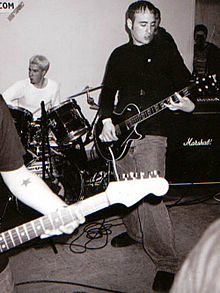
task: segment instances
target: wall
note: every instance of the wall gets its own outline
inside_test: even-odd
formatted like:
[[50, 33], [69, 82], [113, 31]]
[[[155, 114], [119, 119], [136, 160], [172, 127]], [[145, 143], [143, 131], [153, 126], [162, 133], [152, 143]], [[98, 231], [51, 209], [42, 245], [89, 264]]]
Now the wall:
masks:
[[[8, 14], [0, 13], [0, 34], [1, 38], [0, 55], [0, 92], [16, 81], [27, 77], [28, 58], [35, 54], [42, 54], [48, 57], [51, 63], [51, 67], [47, 76], [61, 83], [61, 94], [63, 100], [72, 95], [81, 92], [86, 86], [95, 87], [101, 85], [103, 75], [107, 59], [111, 51], [117, 46], [127, 41], [127, 35], [124, 29], [124, 14], [129, 4], [133, 2], [128, 0], [86, 0], [82, 1], [74, 0], [24, 0], [24, 6], [16, 16], [10, 22], [7, 18]], [[194, 0], [155, 0], [153, 3], [161, 9], [162, 17], [162, 25], [172, 34], [175, 39], [187, 65], [191, 70], [192, 58], [192, 48], [193, 46], [192, 35], [194, 24]], [[86, 101], [86, 95], [76, 98], [86, 118], [91, 122], [97, 111], [90, 109]], [[97, 91], [91, 94], [97, 102], [99, 92]]]
[[195, 24], [202, 24], [206, 25], [208, 29], [208, 33], [207, 40], [214, 43], [215, 44], [219, 47], [220, 47], [220, 1], [218, 0], [196, 0], [195, 20]]

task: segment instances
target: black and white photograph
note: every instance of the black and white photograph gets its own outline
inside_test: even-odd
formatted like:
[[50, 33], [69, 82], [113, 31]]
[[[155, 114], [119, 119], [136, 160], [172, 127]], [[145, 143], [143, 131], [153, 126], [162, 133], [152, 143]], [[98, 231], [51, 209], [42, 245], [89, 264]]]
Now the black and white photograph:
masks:
[[220, 288], [220, 131], [220, 0], [214, 0], [47, 0], [5, 0], [0, 3], [0, 198], [0, 293], [6, 293], [179, 293], [220, 293]]

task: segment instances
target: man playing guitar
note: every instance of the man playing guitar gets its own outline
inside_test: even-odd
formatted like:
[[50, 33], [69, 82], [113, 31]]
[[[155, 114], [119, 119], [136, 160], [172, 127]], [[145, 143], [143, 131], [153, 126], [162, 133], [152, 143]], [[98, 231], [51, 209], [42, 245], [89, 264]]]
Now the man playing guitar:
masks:
[[[111, 152], [111, 147], [118, 139], [117, 130], [111, 118], [114, 108], [117, 113], [121, 113], [129, 104], [133, 104], [141, 111], [185, 87], [191, 79], [191, 74], [184, 64], [183, 60], [177, 49], [166, 35], [166, 30], [157, 30], [155, 16], [158, 11], [153, 4], [147, 1], [137, 1], [130, 5], [126, 14], [126, 23], [130, 38], [129, 42], [115, 49], [109, 58], [103, 82], [103, 87], [100, 97], [100, 111], [103, 127], [99, 135], [100, 140], [107, 145], [114, 161], [114, 151]], [[150, 202], [147, 199], [130, 210], [123, 219], [127, 232], [114, 237], [111, 244], [116, 247], [122, 247], [141, 241], [146, 252], [155, 264], [157, 272], [153, 285], [155, 291], [166, 292], [171, 287], [174, 275], [178, 267], [178, 262], [174, 242], [174, 233], [169, 215], [165, 205], [162, 200]], [[172, 121], [170, 111], [165, 111], [137, 125], [134, 131], [141, 134], [141, 139], [133, 140], [127, 154], [116, 162], [117, 173], [130, 172], [147, 172], [151, 170], [159, 170], [161, 176], [165, 177], [165, 167], [167, 140], [169, 125]], [[195, 104], [186, 96], [182, 96], [176, 93], [177, 103], [171, 98], [164, 105], [172, 111], [180, 110], [186, 112], [192, 112]], [[115, 106], [116, 93], [117, 94], [117, 102]]]

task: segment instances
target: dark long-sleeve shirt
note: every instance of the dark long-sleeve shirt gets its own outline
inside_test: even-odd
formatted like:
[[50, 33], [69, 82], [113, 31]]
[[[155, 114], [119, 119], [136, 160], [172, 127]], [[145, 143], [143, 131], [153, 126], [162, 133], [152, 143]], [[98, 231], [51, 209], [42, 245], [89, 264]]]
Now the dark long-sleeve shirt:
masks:
[[[110, 117], [114, 108], [116, 93], [118, 93], [117, 97], [116, 112], [121, 112], [128, 103], [134, 103], [142, 110], [147, 108], [186, 86], [191, 78], [191, 74], [185, 65], [181, 56], [176, 47], [164, 38], [155, 38], [150, 44], [139, 46], [134, 45], [130, 42], [115, 49], [109, 58], [103, 82], [103, 88], [100, 97], [100, 111], [103, 118]], [[168, 120], [170, 121], [168, 110], [165, 110], [166, 114], [162, 113], [158, 114], [147, 120], [139, 124], [142, 134], [166, 135], [166, 130]]]

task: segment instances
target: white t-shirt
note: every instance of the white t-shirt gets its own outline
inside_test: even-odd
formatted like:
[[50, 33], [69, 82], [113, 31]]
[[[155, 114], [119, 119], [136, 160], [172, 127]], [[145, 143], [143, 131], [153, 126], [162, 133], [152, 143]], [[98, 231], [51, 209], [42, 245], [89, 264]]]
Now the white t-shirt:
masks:
[[52, 80], [47, 79], [47, 84], [43, 89], [38, 88], [31, 84], [29, 79], [28, 79], [18, 81], [11, 86], [2, 93], [3, 97], [8, 105], [17, 106], [24, 108], [28, 110], [33, 114], [33, 118], [36, 119], [41, 117], [41, 102], [44, 101], [45, 109], [47, 110], [56, 105], [60, 104], [60, 88], [58, 83]]

